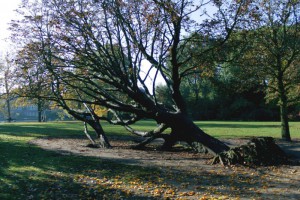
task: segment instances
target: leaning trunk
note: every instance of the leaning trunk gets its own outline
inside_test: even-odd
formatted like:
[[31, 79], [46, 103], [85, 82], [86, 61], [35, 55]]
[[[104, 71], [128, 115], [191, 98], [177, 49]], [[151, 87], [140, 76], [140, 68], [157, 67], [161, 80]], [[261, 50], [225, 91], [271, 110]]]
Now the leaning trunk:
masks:
[[163, 147], [165, 148], [169, 148], [174, 145], [177, 141], [184, 141], [186, 142], [193, 147], [199, 149], [199, 147], [207, 151], [213, 155], [216, 155], [222, 152], [229, 150], [229, 147], [225, 144], [217, 139], [207, 134], [196, 125], [187, 115], [181, 114], [177, 114], [172, 116], [168, 116], [164, 119], [164, 123], [168, 124], [171, 129], [172, 129], [171, 134], [167, 137], [165, 139], [165, 143]]
[[87, 122], [94, 130], [96, 133], [96, 146], [100, 147], [101, 148], [109, 148], [113, 147], [111, 146], [107, 137], [105, 134], [105, 133], [99, 121], [89, 121], [91, 122]]
[[[91, 142], [93, 147], [107, 148], [111, 148], [112, 147], [109, 142], [108, 138], [107, 138], [103, 129], [100, 123], [100, 121], [98, 117], [93, 113], [82, 113], [80, 114], [68, 109], [69, 114], [70, 114], [76, 119], [84, 122], [84, 132], [87, 137]], [[88, 132], [88, 129], [86, 124], [89, 124], [94, 130], [96, 134], [96, 139], [94, 140], [90, 135]]]

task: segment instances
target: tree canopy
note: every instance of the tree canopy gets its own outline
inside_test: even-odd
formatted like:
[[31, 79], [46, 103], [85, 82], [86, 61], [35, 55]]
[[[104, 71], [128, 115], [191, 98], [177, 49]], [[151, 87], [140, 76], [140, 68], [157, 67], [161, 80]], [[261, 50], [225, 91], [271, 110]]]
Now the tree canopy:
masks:
[[244, 80], [248, 83], [258, 81], [266, 87], [267, 101], [275, 100], [278, 104], [280, 108], [280, 112], [282, 131], [282, 139], [291, 140], [290, 135], [288, 121], [288, 106], [292, 105], [299, 102], [299, 95], [295, 92], [299, 90], [300, 78], [299, 74], [300, 48], [300, 38], [299, 9], [300, 1], [260, 1], [249, 3], [250, 11], [241, 22], [243, 30], [235, 33], [235, 37], [231, 37], [231, 46], [233, 50], [228, 51], [233, 55], [240, 54], [234, 57], [233, 64], [240, 66], [240, 79]]

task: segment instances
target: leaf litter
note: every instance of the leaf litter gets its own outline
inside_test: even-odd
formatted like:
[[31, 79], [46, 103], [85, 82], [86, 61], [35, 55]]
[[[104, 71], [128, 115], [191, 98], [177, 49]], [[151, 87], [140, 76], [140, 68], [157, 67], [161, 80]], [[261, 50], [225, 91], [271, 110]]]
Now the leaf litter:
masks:
[[[41, 138], [30, 142], [45, 149], [55, 151], [66, 156], [70, 155], [91, 156], [98, 157], [102, 160], [113, 161], [116, 167], [106, 177], [101, 169], [87, 170], [80, 174], [76, 174], [72, 179], [73, 183], [81, 185], [85, 190], [88, 189], [91, 199], [98, 199], [101, 193], [101, 199], [197, 199], [205, 200], [212, 199], [300, 199], [300, 169], [298, 159], [291, 165], [260, 167], [232, 166], [226, 167], [209, 164], [211, 156], [203, 154], [196, 154], [190, 151], [179, 149], [169, 152], [158, 151], [156, 146], [151, 146], [145, 150], [134, 150], [128, 147], [133, 143], [123, 140], [114, 140], [110, 143], [116, 148], [110, 149], [98, 149], [86, 147], [86, 140], [82, 139], [53, 139]], [[230, 139], [226, 142], [239, 144], [246, 141]], [[83, 195], [87, 195], [85, 191]]]

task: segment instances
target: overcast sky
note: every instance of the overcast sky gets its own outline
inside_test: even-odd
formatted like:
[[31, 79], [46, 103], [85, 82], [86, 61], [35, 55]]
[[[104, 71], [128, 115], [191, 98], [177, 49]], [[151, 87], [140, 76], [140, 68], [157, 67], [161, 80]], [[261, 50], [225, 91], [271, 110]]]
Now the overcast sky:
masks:
[[9, 21], [15, 18], [15, 14], [14, 10], [17, 9], [22, 0], [0, 0], [0, 52], [5, 53], [5, 49], [9, 46], [8, 45], [5, 41], [6, 38], [9, 37], [9, 32], [7, 31], [8, 27], [8, 23], [11, 22]]

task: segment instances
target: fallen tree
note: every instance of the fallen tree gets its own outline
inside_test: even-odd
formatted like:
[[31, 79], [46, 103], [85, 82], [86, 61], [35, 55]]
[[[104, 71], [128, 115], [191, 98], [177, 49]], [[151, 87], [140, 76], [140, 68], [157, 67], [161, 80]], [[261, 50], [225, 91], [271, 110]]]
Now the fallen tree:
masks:
[[[50, 0], [24, 5], [23, 20], [15, 22], [12, 27], [17, 34], [16, 39], [21, 40], [28, 44], [37, 44], [32, 48], [27, 48], [26, 51], [33, 51], [37, 53], [48, 76], [56, 96], [63, 106], [67, 102], [76, 102], [83, 103], [88, 106], [95, 105], [102, 106], [121, 113], [131, 113], [132, 119], [126, 122], [121, 119], [114, 123], [126, 126], [141, 119], [152, 119], [161, 125], [158, 129], [145, 133], [132, 131], [137, 135], [151, 137], [140, 143], [140, 147], [157, 138], [164, 138], [163, 149], [170, 149], [178, 141], [184, 141], [199, 151], [206, 151], [214, 155], [220, 154], [229, 150], [227, 145], [215, 138], [207, 134], [196, 125], [188, 115], [185, 100], [181, 93], [181, 83], [183, 79], [189, 78], [190, 73], [200, 72], [199, 67], [190, 64], [194, 57], [198, 55], [199, 66], [207, 61], [209, 53], [219, 48], [227, 41], [239, 20], [239, 16], [248, 5], [243, 1], [225, 4], [215, 1], [215, 6], [219, 11], [211, 21], [207, 20], [200, 26], [190, 18], [191, 14], [200, 11], [208, 2], [201, 1], [197, 6], [194, 1], [182, 0], [175, 1], [167, 0], [160, 1], [152, 0], [143, 0], [115, 1], [106, 0], [92, 1], [88, 0], [76, 1], [63, 1]], [[183, 32], [197, 32], [204, 35], [199, 43], [203, 48], [195, 55], [190, 48], [186, 48], [189, 38], [185, 37]], [[166, 105], [157, 98], [156, 89], [158, 76], [170, 91], [172, 106]], [[89, 124], [97, 131], [99, 126], [97, 117], [88, 108], [91, 119], [90, 121], [64, 106], [76, 118]], [[210, 37], [218, 38], [213, 44], [207, 45]], [[107, 139], [103, 139], [104, 143], [101, 147], [109, 147]], [[82, 95], [63, 95], [71, 91]], [[170, 134], [163, 133], [166, 128], [172, 129]], [[99, 128], [99, 136], [104, 135]]]

